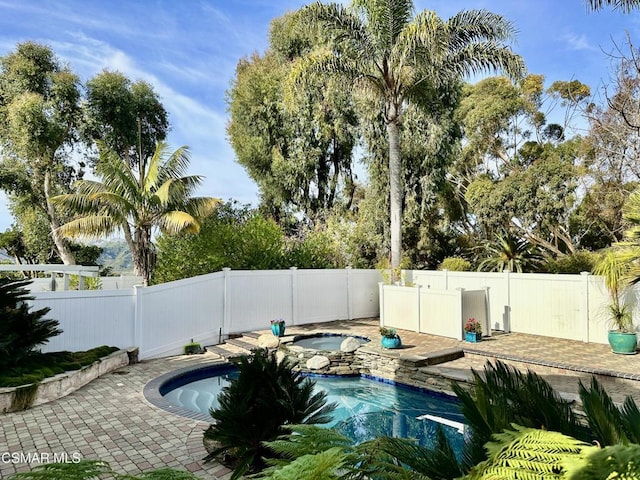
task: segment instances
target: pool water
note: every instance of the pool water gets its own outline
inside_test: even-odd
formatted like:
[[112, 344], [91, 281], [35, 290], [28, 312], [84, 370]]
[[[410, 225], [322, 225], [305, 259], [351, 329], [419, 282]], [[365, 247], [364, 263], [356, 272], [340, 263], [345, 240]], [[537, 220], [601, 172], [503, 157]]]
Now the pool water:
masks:
[[[333, 420], [325, 426], [334, 428], [357, 443], [363, 442], [379, 436], [389, 436], [415, 438], [421, 445], [432, 447], [438, 425], [442, 428], [457, 453], [463, 449], [464, 418], [459, 411], [458, 403], [455, 399], [399, 385], [393, 385], [372, 379], [357, 377], [328, 377], [314, 376], [310, 378], [316, 383], [316, 389], [327, 392], [327, 401], [338, 405], [333, 414]], [[172, 404], [197, 412], [208, 413], [210, 408], [218, 408], [217, 396], [237, 373], [233, 371], [227, 371], [215, 376], [194, 381], [175, 388], [165, 393], [161, 391], [165, 399]]]
[[[323, 334], [321, 335], [305, 336], [294, 340], [292, 344], [294, 346], [310, 349], [334, 351], [339, 351], [341, 344], [345, 339], [350, 337], [349, 335], [333, 334]], [[352, 336], [362, 344], [369, 342], [369, 339], [362, 337]]]

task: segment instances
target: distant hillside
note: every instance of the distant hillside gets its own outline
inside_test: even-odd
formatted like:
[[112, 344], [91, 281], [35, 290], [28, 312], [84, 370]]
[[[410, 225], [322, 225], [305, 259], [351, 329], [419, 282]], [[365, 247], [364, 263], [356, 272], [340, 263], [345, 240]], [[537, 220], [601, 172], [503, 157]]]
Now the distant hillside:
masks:
[[133, 271], [133, 264], [130, 252], [125, 241], [105, 241], [95, 244], [103, 249], [103, 252], [96, 262], [104, 267], [111, 267], [113, 274], [131, 274]]

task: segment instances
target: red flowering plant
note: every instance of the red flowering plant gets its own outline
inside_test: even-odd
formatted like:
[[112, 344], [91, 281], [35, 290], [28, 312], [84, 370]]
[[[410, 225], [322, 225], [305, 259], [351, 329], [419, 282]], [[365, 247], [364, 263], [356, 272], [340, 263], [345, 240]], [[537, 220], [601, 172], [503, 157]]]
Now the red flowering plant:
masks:
[[471, 317], [472, 318], [469, 318], [465, 324], [464, 329], [465, 332], [482, 334], [482, 327], [479, 321], [478, 322], [475, 318]]
[[281, 318], [276, 318], [278, 319], [272, 319], [270, 322], [271, 325], [283, 325], [285, 324], [285, 320]]

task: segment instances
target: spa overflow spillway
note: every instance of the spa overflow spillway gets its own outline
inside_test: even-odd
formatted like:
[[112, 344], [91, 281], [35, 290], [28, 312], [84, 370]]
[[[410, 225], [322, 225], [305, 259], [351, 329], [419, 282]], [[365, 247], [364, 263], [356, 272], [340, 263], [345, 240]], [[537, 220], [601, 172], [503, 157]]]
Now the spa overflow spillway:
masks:
[[[465, 425], [456, 400], [450, 397], [369, 377], [310, 376], [316, 384], [316, 389], [326, 391], [328, 403], [336, 403], [337, 407], [333, 414], [333, 420], [325, 426], [334, 428], [358, 443], [380, 436], [390, 436], [416, 438], [421, 445], [432, 447], [438, 427], [441, 427], [458, 452], [462, 449]], [[194, 371], [166, 381], [158, 389], [168, 410], [203, 420], [207, 418], [209, 409], [218, 407], [217, 396], [236, 374], [234, 367], [217, 365]]]

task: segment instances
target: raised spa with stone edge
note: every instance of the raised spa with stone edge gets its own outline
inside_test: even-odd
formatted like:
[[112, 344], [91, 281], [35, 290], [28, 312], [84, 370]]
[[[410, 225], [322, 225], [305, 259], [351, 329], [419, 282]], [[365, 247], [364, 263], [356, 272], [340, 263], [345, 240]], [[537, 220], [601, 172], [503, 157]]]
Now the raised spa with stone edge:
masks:
[[298, 364], [299, 369], [310, 372], [316, 372], [320, 370], [327, 374], [348, 375], [360, 374], [361, 366], [355, 356], [356, 351], [371, 340], [365, 337], [341, 334], [323, 333], [294, 336], [291, 340], [280, 343], [279, 350]]

